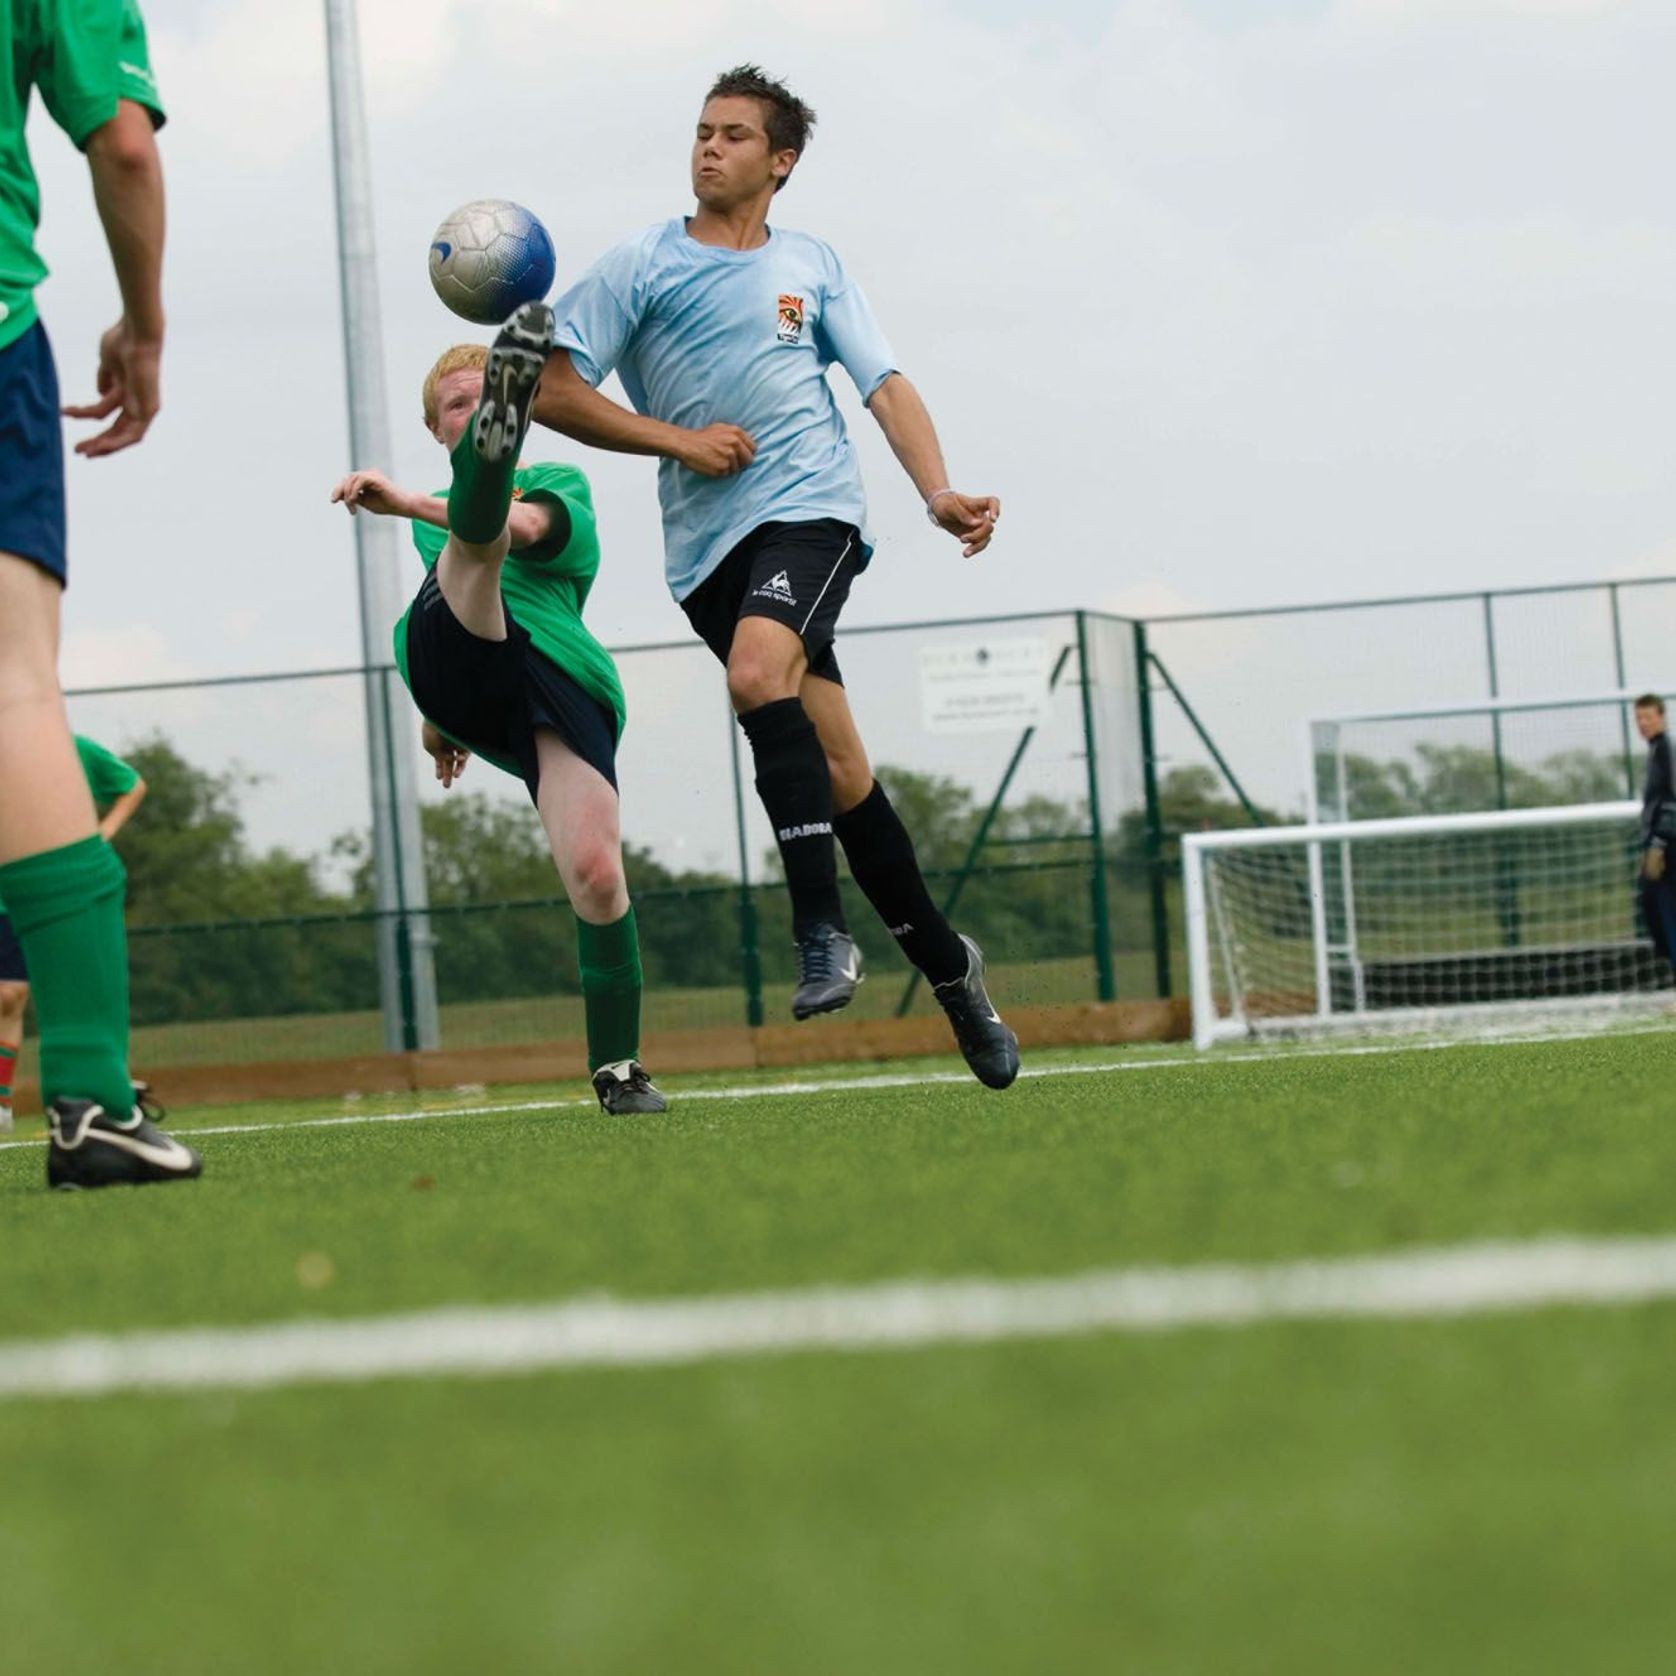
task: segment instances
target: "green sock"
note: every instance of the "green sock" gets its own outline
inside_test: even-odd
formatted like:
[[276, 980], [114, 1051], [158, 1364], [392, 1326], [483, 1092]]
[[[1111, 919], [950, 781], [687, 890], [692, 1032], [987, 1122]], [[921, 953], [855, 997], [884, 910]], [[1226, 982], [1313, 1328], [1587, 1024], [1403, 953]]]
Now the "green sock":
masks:
[[127, 1066], [129, 979], [124, 919], [125, 871], [114, 851], [97, 835], [0, 866], [0, 891], [25, 953], [39, 1027], [39, 1060], [43, 1104], [61, 1096], [96, 1099], [114, 1117], [125, 1118], [132, 1109], [132, 1086]]
[[490, 463], [477, 456], [471, 438], [474, 422], [462, 434], [451, 453], [452, 479], [448, 502], [449, 530], [465, 542], [482, 545], [494, 542], [505, 527], [512, 498], [516, 465], [516, 451], [502, 462]]
[[633, 906], [614, 924], [599, 926], [578, 919], [578, 955], [584, 996], [589, 1070], [638, 1057], [642, 972]]

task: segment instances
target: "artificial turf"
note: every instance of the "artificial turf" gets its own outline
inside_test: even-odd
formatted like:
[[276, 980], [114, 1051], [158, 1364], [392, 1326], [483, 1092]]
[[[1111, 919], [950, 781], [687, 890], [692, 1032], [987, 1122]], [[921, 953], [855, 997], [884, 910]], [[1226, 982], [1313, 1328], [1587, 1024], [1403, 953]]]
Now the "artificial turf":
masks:
[[[785, 1671], [1656, 1669], [1673, 1630], [1667, 1502], [1676, 1481], [1676, 1422], [1667, 1417], [1676, 1306], [1450, 1321], [1319, 1323], [864, 1355], [810, 1354], [691, 1367], [162, 1397], [0, 1403], [0, 1568], [7, 1604], [0, 1670]], [[1658, 1034], [1360, 1055], [1106, 1056], [1126, 1069], [1031, 1077], [1000, 1097], [959, 1081], [680, 1101], [665, 1119], [612, 1122], [580, 1104], [304, 1129], [283, 1119], [378, 1115], [384, 1105], [178, 1114], [174, 1126], [276, 1125], [202, 1140], [207, 1176], [192, 1187], [57, 1197], [41, 1191], [38, 1150], [0, 1151], [11, 1283], [0, 1295], [0, 1343], [77, 1331], [375, 1314], [454, 1303], [708, 1294], [917, 1276], [1063, 1274], [1098, 1266], [1265, 1260], [1567, 1233], [1670, 1233], [1676, 1037]], [[539, 1103], [544, 1091], [496, 1090], [454, 1105]]]

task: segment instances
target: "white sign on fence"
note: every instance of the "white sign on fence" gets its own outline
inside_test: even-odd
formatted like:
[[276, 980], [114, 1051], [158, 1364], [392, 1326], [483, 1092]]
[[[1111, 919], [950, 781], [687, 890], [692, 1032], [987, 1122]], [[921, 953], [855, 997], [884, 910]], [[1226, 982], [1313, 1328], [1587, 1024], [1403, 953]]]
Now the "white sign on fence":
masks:
[[1000, 638], [975, 645], [922, 647], [921, 655], [921, 690], [925, 727], [932, 733], [962, 733], [995, 730], [1017, 730], [1042, 722], [1048, 713], [1050, 660], [1048, 641], [1038, 638]]

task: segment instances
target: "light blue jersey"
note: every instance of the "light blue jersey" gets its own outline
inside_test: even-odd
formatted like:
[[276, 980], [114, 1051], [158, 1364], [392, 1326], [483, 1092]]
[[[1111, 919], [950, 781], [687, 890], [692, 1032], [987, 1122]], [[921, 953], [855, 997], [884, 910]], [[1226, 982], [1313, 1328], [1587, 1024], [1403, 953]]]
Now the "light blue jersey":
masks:
[[557, 346], [568, 349], [578, 373], [595, 387], [615, 369], [636, 412], [689, 430], [726, 422], [743, 428], [757, 443], [754, 462], [730, 478], [707, 478], [666, 458], [659, 475], [668, 582], [677, 602], [687, 597], [746, 535], [766, 522], [840, 519], [862, 530], [863, 562], [872, 555], [858, 461], [825, 375], [834, 362], [843, 366], [866, 401], [898, 366], [863, 294], [826, 243], [802, 233], [772, 230], [765, 246], [741, 253], [692, 240], [679, 216], [613, 248], [555, 304]]

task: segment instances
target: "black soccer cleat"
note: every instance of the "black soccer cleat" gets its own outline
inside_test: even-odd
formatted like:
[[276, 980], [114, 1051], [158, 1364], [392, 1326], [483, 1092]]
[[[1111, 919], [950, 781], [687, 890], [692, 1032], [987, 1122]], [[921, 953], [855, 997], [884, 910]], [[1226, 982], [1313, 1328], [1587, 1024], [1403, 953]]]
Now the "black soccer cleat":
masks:
[[592, 1076], [592, 1085], [602, 1108], [609, 1115], [632, 1115], [660, 1113], [667, 1110], [667, 1100], [654, 1086], [648, 1074], [638, 1061], [631, 1060], [600, 1067]]
[[965, 977], [933, 987], [933, 993], [948, 1017], [962, 1053], [973, 1074], [988, 1088], [1005, 1089], [1016, 1079], [1020, 1066], [1017, 1037], [998, 1015], [983, 984], [984, 962], [981, 949], [969, 936], [960, 935], [969, 956]]
[[828, 922], [818, 922], [796, 941], [798, 983], [792, 998], [791, 1011], [797, 1020], [839, 1010], [848, 1005], [864, 975], [862, 954], [852, 937]]
[[497, 464], [517, 455], [527, 431], [542, 372], [552, 347], [555, 328], [553, 311], [544, 303], [538, 301], [522, 304], [501, 327], [489, 352], [484, 377], [483, 392], [473, 424], [473, 449], [481, 460]]
[[156, 1096], [150, 1084], [144, 1081], [137, 1080], [132, 1083], [133, 1090], [134, 1108], [146, 1119], [153, 1124], [163, 1124], [167, 1118], [167, 1109]]
[[47, 1161], [47, 1184], [53, 1188], [95, 1188], [113, 1185], [188, 1180], [201, 1175], [200, 1156], [156, 1127], [137, 1107], [127, 1119], [117, 1120], [95, 1101], [60, 1097], [48, 1109], [49, 1142]]

